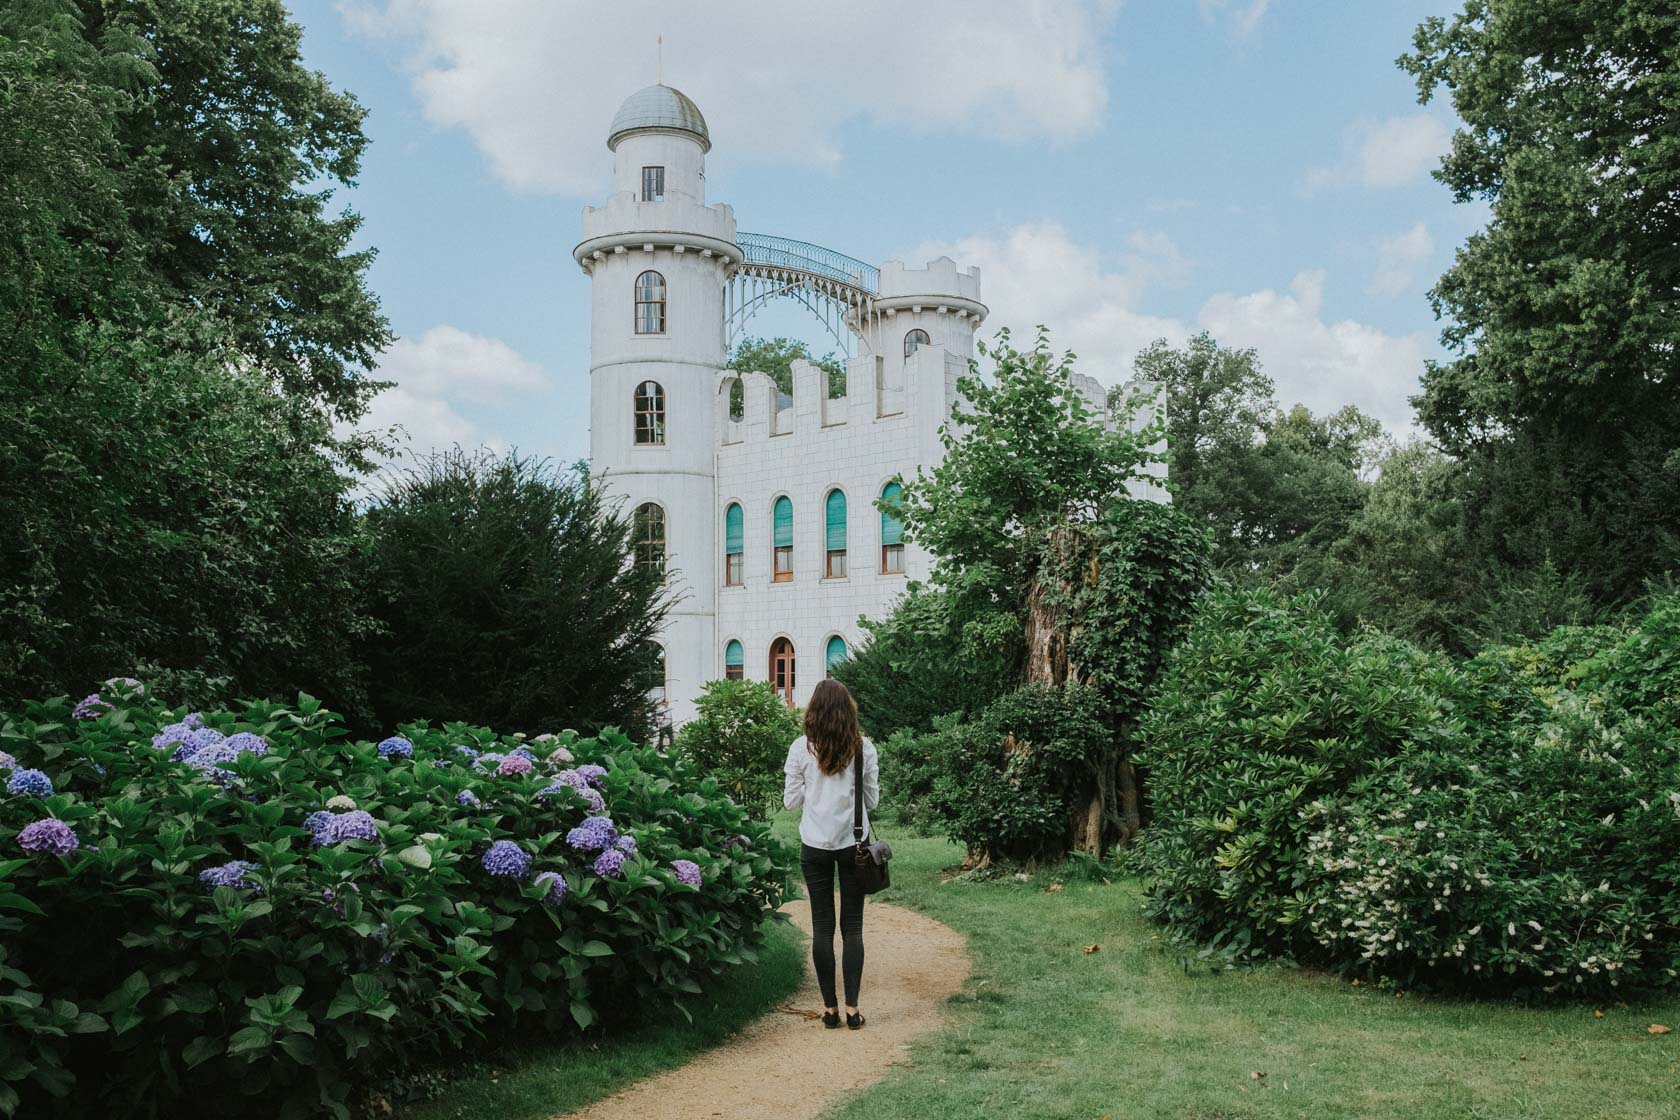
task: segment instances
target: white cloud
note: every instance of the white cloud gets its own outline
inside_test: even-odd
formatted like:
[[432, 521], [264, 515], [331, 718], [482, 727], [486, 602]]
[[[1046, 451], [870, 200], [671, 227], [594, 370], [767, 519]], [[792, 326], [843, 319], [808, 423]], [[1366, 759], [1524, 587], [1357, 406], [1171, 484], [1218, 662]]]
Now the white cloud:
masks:
[[[919, 246], [903, 258], [916, 261], [943, 254], [982, 268], [982, 297], [991, 310], [983, 334], [1008, 325], [1018, 344], [1030, 342], [1037, 323], [1051, 327], [1053, 347], [1075, 351], [1080, 371], [1110, 385], [1131, 379], [1135, 355], [1157, 337], [1178, 346], [1199, 329], [1207, 329], [1224, 345], [1255, 348], [1285, 407], [1300, 402], [1322, 413], [1351, 402], [1401, 433], [1413, 426], [1408, 397], [1414, 393], [1430, 345], [1423, 333], [1395, 336], [1354, 320], [1326, 321], [1322, 316], [1325, 273], [1318, 271], [1299, 272], [1287, 292], [1265, 290], [1244, 294], [1215, 294], [1202, 304], [1193, 323], [1144, 311], [1145, 297], [1172, 282], [1183, 282], [1188, 266], [1166, 234], [1133, 235], [1130, 251], [1111, 263], [1091, 246], [1078, 242], [1059, 223], [1045, 222], [1016, 227], [1001, 234]], [[1154, 253], [1139, 252], [1139, 246], [1153, 246]]]
[[1098, 125], [1108, 104], [1101, 43], [1118, 7], [1116, 0], [1017, 3], [1012, 0], [856, 0], [844, 5], [805, 5], [796, 20], [772, 0], [714, 0], [708, 3], [587, 3], [582, 0], [341, 0], [340, 9], [352, 26], [367, 34], [406, 43], [413, 86], [428, 120], [467, 131], [497, 176], [516, 188], [580, 196], [597, 192], [610, 167], [605, 147], [607, 124], [624, 97], [655, 80], [655, 36], [664, 35], [664, 79], [691, 96], [705, 113], [715, 141], [733, 153], [829, 162], [838, 159], [837, 127], [859, 115], [915, 129], [973, 128], [991, 135], [1072, 137]]
[[1249, 0], [1245, 3], [1240, 0], [1198, 0], [1203, 19], [1225, 21], [1238, 36], [1251, 35], [1258, 27], [1269, 7], [1270, 0]]
[[396, 384], [375, 397], [359, 427], [365, 431], [385, 431], [395, 426], [401, 429], [398, 442], [409, 454], [422, 455], [458, 444], [470, 448], [483, 443], [501, 450], [505, 444], [495, 433], [485, 434], [479, 423], [462, 414], [461, 404], [485, 405], [544, 390], [548, 381], [541, 367], [498, 339], [475, 335], [450, 325], [436, 325], [414, 338], [401, 338], [385, 352], [375, 376]]
[[1337, 163], [1312, 169], [1305, 178], [1305, 189], [1313, 191], [1354, 181], [1371, 188], [1391, 188], [1404, 185], [1433, 169], [1450, 145], [1450, 131], [1437, 117], [1421, 113], [1357, 123], [1347, 139], [1343, 156]]
[[1411, 288], [1418, 266], [1432, 255], [1434, 248], [1433, 239], [1424, 223], [1420, 222], [1404, 232], [1388, 237], [1379, 238], [1375, 243], [1376, 265], [1368, 290], [1371, 295], [1391, 298], [1405, 293]]

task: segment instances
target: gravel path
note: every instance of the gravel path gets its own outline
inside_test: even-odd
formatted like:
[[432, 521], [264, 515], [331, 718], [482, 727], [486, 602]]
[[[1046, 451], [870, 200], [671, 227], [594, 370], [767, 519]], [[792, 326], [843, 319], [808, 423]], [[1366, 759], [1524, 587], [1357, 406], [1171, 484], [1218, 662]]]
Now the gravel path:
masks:
[[[581, 1111], [567, 1114], [569, 1120], [795, 1120], [819, 1117], [831, 1103], [882, 1078], [892, 1065], [907, 1061], [909, 1040], [940, 1025], [948, 998], [960, 990], [970, 968], [963, 937], [949, 928], [915, 911], [869, 901], [865, 911], [866, 960], [860, 1006], [869, 1023], [861, 1031], [825, 1030], [820, 1021], [822, 1002], [808, 958], [804, 984], [789, 1003], [743, 1030], [731, 1041], [678, 1068], [636, 1084]], [[803, 900], [783, 907], [798, 927], [809, 933], [809, 909]]]

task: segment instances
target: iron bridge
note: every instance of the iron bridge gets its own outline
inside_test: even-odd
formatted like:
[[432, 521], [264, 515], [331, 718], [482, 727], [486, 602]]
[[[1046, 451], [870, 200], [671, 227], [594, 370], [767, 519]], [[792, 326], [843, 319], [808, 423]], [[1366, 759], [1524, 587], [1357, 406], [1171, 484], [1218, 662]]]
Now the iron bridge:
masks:
[[819, 319], [848, 358], [853, 354], [855, 340], [868, 338], [862, 324], [875, 314], [875, 303], [879, 290], [879, 268], [818, 245], [770, 235], [740, 233], [735, 237], [744, 259], [731, 270], [726, 291], [726, 341], [732, 348], [748, 321], [772, 300], [786, 297], [803, 305]]

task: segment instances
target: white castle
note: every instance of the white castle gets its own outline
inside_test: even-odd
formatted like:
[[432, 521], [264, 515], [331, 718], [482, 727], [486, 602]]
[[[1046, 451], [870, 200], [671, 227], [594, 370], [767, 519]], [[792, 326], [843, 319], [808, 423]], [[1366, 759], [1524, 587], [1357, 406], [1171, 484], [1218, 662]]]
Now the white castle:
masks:
[[[685, 723], [705, 682], [725, 677], [765, 680], [798, 705], [863, 636], [858, 619], [885, 616], [911, 580], [928, 576], [931, 557], [902, 538], [899, 521], [875, 504], [896, 495], [894, 480], [940, 461], [939, 431], [950, 414], [987, 308], [980, 300], [980, 273], [942, 257], [917, 270], [889, 260], [878, 268], [804, 242], [738, 232], [732, 207], [706, 204], [704, 162], [712, 143], [702, 113], [686, 95], [661, 83], [632, 94], [614, 117], [606, 144], [615, 160], [613, 193], [603, 206], [585, 208], [575, 258], [592, 280], [591, 470], [633, 514], [637, 562], [661, 567], [675, 602], [664, 631], [665, 696], [673, 724]], [[795, 362], [791, 398], [765, 374], [726, 369], [730, 349], [753, 314], [779, 297], [797, 300], [816, 313], [848, 354], [844, 392], [831, 392], [828, 373], [811, 362]]]

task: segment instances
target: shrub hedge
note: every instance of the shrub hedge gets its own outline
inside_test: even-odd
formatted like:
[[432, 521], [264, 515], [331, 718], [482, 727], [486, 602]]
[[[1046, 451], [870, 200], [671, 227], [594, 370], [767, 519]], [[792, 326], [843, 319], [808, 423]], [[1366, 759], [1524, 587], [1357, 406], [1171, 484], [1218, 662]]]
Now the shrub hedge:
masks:
[[135, 685], [118, 682], [73, 708], [66, 700], [30, 704], [0, 726], [0, 1027], [0, 1113], [32, 1116], [345, 1114], [358, 1088], [474, 1043], [586, 1028], [608, 1014], [697, 993], [704, 979], [753, 957], [765, 921], [782, 899], [790, 853], [692, 766], [616, 735], [503, 737], [481, 727], [406, 725], [379, 744], [349, 741], [340, 719], [311, 699], [175, 717]]
[[1315, 600], [1255, 592], [1219, 592], [1205, 602], [1142, 726], [1155, 816], [1139, 857], [1153, 914], [1186, 936], [1236, 954], [1276, 953], [1401, 983], [1486, 991], [1533, 989], [1588, 994], [1680, 984], [1680, 615], [1680, 599], [1661, 606], [1633, 631], [1567, 627], [1530, 646], [1495, 647], [1464, 663], [1371, 633], [1342, 639]]

